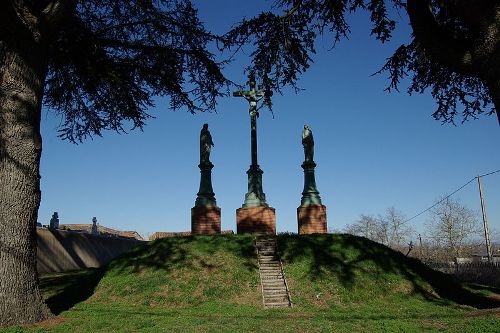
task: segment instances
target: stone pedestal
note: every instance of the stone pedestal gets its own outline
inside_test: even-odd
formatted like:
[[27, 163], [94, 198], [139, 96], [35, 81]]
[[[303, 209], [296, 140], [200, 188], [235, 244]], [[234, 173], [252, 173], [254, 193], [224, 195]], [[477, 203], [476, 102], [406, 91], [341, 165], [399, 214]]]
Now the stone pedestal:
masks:
[[221, 209], [216, 206], [196, 206], [191, 209], [191, 234], [221, 234]]
[[200, 185], [196, 200], [195, 205], [191, 210], [191, 230], [192, 234], [221, 234], [221, 209], [217, 206], [214, 192], [212, 187], [211, 176], [211, 171], [214, 166], [210, 161], [199, 164], [201, 176], [200, 181]]
[[305, 161], [302, 165], [304, 172], [304, 188], [302, 193], [301, 204], [297, 209], [298, 231], [299, 234], [304, 234], [327, 233], [326, 206], [323, 205], [316, 185], [315, 172], [316, 163], [311, 160], [309, 161]]
[[236, 210], [237, 228], [237, 234], [248, 233], [265, 234], [269, 234], [276, 235], [276, 226], [275, 209], [271, 207], [265, 206], [261, 206], [257, 207], [246, 207], [240, 208]]
[[327, 233], [326, 206], [319, 204], [321, 205], [316, 205], [300, 206], [297, 208], [298, 230], [298, 234], [312, 234]]

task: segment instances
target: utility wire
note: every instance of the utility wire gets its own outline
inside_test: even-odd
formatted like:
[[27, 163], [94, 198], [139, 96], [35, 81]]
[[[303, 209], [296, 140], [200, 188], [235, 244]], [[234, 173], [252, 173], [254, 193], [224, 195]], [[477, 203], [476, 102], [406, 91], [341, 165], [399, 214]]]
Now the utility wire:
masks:
[[495, 171], [484, 174], [473, 178], [450, 194], [446, 196], [440, 200], [430, 207], [424, 210], [410, 218], [403, 222], [404, 223], [408, 222], [416, 218], [430, 210], [444, 201], [450, 197], [464, 188], [472, 182], [478, 177], [483, 177], [491, 175], [500, 172], [500, 169]]
[[479, 176], [479, 177], [483, 177], [487, 176], [500, 172], [500, 169], [495, 171], [485, 174]]

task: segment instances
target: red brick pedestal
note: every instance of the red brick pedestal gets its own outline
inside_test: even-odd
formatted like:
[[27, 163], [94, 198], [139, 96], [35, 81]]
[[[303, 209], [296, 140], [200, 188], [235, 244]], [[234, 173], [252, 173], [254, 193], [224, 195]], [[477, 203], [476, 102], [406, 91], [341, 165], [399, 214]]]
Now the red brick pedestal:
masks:
[[221, 234], [221, 209], [216, 206], [196, 206], [191, 209], [191, 230], [192, 234]]
[[307, 206], [300, 206], [297, 208], [298, 228], [298, 234], [304, 234], [327, 233], [326, 206], [322, 205], [309, 205]]
[[260, 206], [258, 207], [252, 207], [240, 208], [236, 210], [237, 228], [237, 234], [247, 233], [270, 234], [276, 234], [276, 228], [275, 209], [271, 207]]

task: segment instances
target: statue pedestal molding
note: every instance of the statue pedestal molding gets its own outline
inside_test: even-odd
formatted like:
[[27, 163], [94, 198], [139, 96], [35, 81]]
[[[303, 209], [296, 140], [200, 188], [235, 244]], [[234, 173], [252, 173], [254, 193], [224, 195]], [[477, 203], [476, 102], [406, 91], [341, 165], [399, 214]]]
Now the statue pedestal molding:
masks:
[[191, 209], [191, 233], [195, 235], [198, 234], [221, 234], [221, 209], [216, 206], [196, 206]]
[[191, 230], [192, 234], [221, 234], [221, 209], [216, 205], [216, 201], [212, 186], [211, 177], [211, 171], [214, 166], [210, 161], [202, 161], [199, 166], [201, 175], [200, 181], [200, 185], [196, 200], [195, 205], [191, 210]]
[[269, 234], [276, 235], [276, 224], [275, 209], [271, 207], [265, 206], [259, 206], [257, 207], [246, 207], [240, 208], [236, 210], [237, 230], [238, 234], [246, 233], [263, 234]]
[[[302, 193], [301, 204], [297, 209], [298, 231], [299, 234], [322, 234], [327, 233], [327, 228], [326, 207], [322, 204], [320, 195], [316, 185], [315, 172], [316, 163], [312, 159], [312, 153], [308, 156], [306, 153], [306, 160], [302, 165], [304, 172], [304, 188]], [[311, 131], [308, 135], [312, 135]], [[306, 129], [310, 131], [309, 127]]]
[[327, 233], [327, 225], [326, 210], [326, 206], [319, 204], [320, 205], [314, 204], [315, 205], [301, 206], [297, 207], [298, 231], [299, 234], [322, 234]]

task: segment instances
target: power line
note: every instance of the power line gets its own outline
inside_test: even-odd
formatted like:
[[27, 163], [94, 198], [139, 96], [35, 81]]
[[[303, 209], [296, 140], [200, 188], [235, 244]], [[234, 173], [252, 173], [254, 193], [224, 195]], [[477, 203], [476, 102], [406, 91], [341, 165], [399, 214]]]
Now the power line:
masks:
[[[473, 177], [473, 178], [450, 194], [446, 196], [437, 202], [433, 205], [417, 214], [410, 218], [403, 222], [405, 223], [410, 221], [425, 213], [441, 203], [450, 197], [464, 188], [476, 179], [478, 177]], [[491, 175], [500, 172], [500, 169], [495, 171], [491, 172], [478, 176], [479, 177], [483, 177]]]
[[479, 176], [479, 177], [483, 177], [487, 176], [500, 172], [500, 169], [495, 171], [485, 174]]

